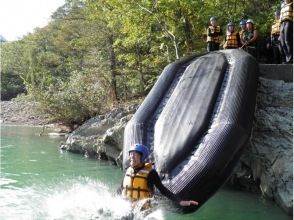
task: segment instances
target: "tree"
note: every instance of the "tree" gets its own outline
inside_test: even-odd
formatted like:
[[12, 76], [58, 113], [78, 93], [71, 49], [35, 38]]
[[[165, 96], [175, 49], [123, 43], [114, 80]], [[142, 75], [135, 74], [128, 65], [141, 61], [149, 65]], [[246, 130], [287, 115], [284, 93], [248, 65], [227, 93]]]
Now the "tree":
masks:
[[26, 63], [24, 45], [22, 41], [17, 42], [1, 42], [1, 96], [1, 100], [9, 100], [15, 97], [21, 93], [26, 93], [25, 85], [22, 78], [27, 70], [28, 69]]

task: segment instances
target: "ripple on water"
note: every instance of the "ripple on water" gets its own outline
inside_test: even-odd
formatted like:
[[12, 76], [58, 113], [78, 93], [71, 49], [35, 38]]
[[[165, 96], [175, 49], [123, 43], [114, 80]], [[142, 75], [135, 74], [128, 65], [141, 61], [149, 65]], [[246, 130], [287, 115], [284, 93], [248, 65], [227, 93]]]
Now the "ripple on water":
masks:
[[0, 148], [0, 149], [9, 148], [17, 147], [14, 145], [2, 145], [1, 143]]

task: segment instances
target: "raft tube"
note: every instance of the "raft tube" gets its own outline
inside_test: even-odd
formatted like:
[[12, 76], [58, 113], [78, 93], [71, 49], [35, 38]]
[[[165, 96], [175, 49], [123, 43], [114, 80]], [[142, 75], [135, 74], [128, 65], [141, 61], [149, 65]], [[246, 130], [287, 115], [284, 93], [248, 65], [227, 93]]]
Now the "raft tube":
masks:
[[124, 169], [128, 167], [128, 150], [134, 143], [141, 143], [147, 146], [151, 153], [149, 158], [154, 164], [155, 168], [161, 176], [164, 185], [181, 199], [198, 201], [200, 205], [191, 207], [183, 208], [184, 212], [194, 212], [209, 199], [224, 183], [230, 175], [241, 154], [243, 148], [247, 145], [251, 132], [256, 100], [258, 64], [252, 56], [240, 49], [224, 50], [193, 56], [177, 61], [166, 66], [153, 88], [125, 128], [124, 139], [123, 162]]

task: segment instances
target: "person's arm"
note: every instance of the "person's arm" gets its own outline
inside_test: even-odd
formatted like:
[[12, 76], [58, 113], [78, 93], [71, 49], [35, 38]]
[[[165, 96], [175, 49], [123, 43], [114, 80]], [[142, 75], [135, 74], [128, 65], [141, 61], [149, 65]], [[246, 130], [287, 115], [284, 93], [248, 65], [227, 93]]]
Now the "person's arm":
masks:
[[257, 35], [257, 30], [254, 30], [253, 33], [253, 37], [245, 43], [247, 44], [245, 45], [250, 45], [250, 44], [255, 42], [257, 38], [258, 34]]
[[241, 37], [240, 35], [241, 44], [242, 44], [241, 48], [247, 45], [247, 41], [244, 36], [245, 32], [244, 31]]
[[214, 33], [212, 33], [210, 27], [208, 27], [207, 30], [207, 36], [208, 36], [212, 37]]
[[220, 30], [219, 35], [222, 36], [223, 34], [223, 32], [220, 26]]
[[241, 39], [239, 33], [237, 33], [237, 42], [239, 48], [242, 44], [241, 41]]
[[160, 192], [162, 194], [173, 201], [177, 203], [181, 206], [187, 206], [194, 205], [198, 205], [198, 202], [196, 201], [191, 200], [187, 201], [181, 200], [178, 198], [177, 198], [175, 194], [174, 194], [163, 185], [158, 174], [155, 170], [151, 170], [148, 176], [148, 183], [150, 184], [149, 188], [154, 188], [150, 185], [153, 185], [157, 186], [156, 187]]
[[248, 42], [248, 44], [256, 41], [258, 36], [257, 30], [254, 30], [253, 32], [253, 36]]
[[121, 182], [121, 184], [117, 189], [116, 191], [117, 195], [121, 195], [122, 194], [123, 182]]
[[175, 194], [174, 194], [163, 185], [158, 174], [155, 170], [151, 170], [148, 176], [148, 182], [150, 186], [148, 187], [153, 188], [153, 184], [160, 192], [160, 193], [173, 201], [179, 202], [178, 201], [178, 200]]

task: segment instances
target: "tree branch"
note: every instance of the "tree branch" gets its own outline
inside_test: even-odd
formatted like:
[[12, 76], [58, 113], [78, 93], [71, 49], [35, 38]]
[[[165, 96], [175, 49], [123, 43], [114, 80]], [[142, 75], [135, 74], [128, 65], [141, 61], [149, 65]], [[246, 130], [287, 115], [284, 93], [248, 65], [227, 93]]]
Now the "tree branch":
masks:
[[[176, 55], [176, 59], [179, 59], [179, 55], [178, 48], [175, 35], [170, 31], [168, 29], [164, 23], [164, 26], [156, 14], [154, 14], [154, 12], [144, 7], [138, 3], [136, 3], [141, 9], [154, 16], [156, 19], [158, 23], [167, 34], [172, 41], [173, 43], [173, 47], [174, 45]], [[153, 9], [155, 9], [154, 7]]]

